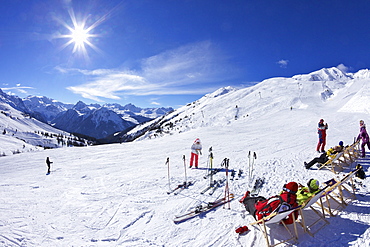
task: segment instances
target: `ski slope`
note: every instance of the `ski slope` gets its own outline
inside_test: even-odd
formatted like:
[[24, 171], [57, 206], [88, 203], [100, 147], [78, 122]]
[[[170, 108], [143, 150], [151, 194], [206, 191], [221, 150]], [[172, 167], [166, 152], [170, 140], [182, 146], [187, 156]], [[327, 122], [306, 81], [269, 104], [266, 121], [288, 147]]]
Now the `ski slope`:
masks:
[[[286, 182], [294, 181], [303, 184], [313, 177], [323, 182], [336, 176], [328, 170], [306, 170], [302, 163], [317, 156], [315, 149], [317, 141], [316, 124], [321, 117], [330, 125], [327, 134], [327, 148], [336, 145], [341, 141], [350, 145], [359, 131], [358, 120], [363, 119], [370, 124], [369, 114], [357, 108], [359, 101], [368, 105], [369, 101], [357, 94], [369, 82], [364, 79], [336, 83], [305, 81], [289, 78], [276, 78], [264, 81], [250, 88], [238, 89], [223, 89], [200, 99], [196, 102], [175, 111], [176, 115], [167, 117], [176, 124], [157, 137], [149, 133], [137, 141], [129, 143], [47, 150], [0, 157], [0, 208], [0, 246], [7, 246], [265, 246], [265, 240], [258, 227], [249, 226], [253, 220], [238, 201], [246, 190], [250, 190], [254, 179], [263, 176], [267, 180], [259, 194], [268, 197], [279, 193]], [[301, 232], [298, 243], [291, 242], [292, 246], [370, 246], [370, 198], [368, 177], [358, 191], [356, 200], [348, 206], [336, 217], [328, 218], [329, 224], [312, 237]], [[240, 179], [229, 182], [230, 191], [236, 198], [230, 203], [231, 209], [218, 208], [206, 214], [175, 225], [174, 216], [184, 213], [202, 203], [212, 201], [223, 196], [225, 187], [218, 188], [213, 195], [199, 193], [210, 183], [204, 178], [209, 146], [213, 149], [215, 167], [219, 167], [224, 158], [230, 158], [230, 168], [245, 171]], [[201, 138], [204, 153], [200, 157], [200, 169], [189, 169], [190, 146], [196, 138]], [[185, 180], [183, 156], [185, 154], [187, 180], [196, 183], [177, 195], [167, 195], [167, 191]], [[256, 152], [257, 158], [251, 179], [248, 175], [248, 151]], [[357, 161], [364, 166], [367, 177], [370, 163], [370, 153], [368, 149], [366, 157]], [[236, 227], [247, 225], [250, 230], [240, 237], [235, 232]], [[46, 156], [53, 161], [51, 174], [46, 176]], [[283, 237], [287, 234], [281, 225], [273, 228]], [[215, 179], [225, 178], [225, 172], [215, 174]], [[329, 84], [330, 94], [322, 88]], [[169, 157], [169, 180], [166, 162]], [[349, 168], [338, 175], [348, 174]]]

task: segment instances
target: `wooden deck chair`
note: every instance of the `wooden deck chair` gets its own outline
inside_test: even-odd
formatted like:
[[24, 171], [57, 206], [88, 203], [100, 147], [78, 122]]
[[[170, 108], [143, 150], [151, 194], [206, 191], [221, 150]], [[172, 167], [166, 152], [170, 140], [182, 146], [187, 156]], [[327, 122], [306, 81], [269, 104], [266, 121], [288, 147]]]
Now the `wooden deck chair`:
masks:
[[344, 149], [344, 157], [347, 158], [347, 162], [349, 162], [351, 164], [356, 161], [357, 157], [357, 152], [355, 152], [355, 148], [354, 144], [353, 144], [349, 146]]
[[334, 191], [340, 183], [341, 182], [334, 179], [333, 178], [334, 184], [328, 186], [323, 190], [324, 192], [321, 198], [316, 202], [317, 206], [318, 204], [322, 210], [322, 211], [325, 216], [325, 212], [329, 214], [329, 216], [336, 216], [335, 211], [337, 211], [340, 207], [344, 207], [344, 205], [339, 201], [338, 201], [336, 196], [332, 196], [332, 194], [336, 193]]
[[[320, 170], [321, 169], [326, 168], [332, 171], [334, 173], [336, 173], [335, 169], [336, 165], [336, 162], [338, 162], [338, 160], [343, 154], [343, 152], [339, 152], [341, 153], [337, 153], [334, 158], [330, 159], [325, 163], [321, 165], [318, 169]], [[330, 169], [329, 168], [330, 165]]]
[[[340, 180], [340, 182], [337, 186], [338, 194], [337, 192], [337, 197], [343, 205], [347, 206], [349, 202], [355, 199], [356, 199], [354, 183], [353, 178], [358, 171], [360, 169], [355, 169], [344, 177], [344, 178]], [[349, 196], [347, 196], [343, 193], [345, 193]]]
[[[305, 202], [303, 203], [301, 208], [299, 210], [299, 214], [301, 217], [301, 221], [298, 221], [298, 222], [305, 232], [312, 236], [320, 230], [330, 222], [326, 220], [324, 210], [322, 206], [322, 198], [325, 193], [325, 188], [324, 188], [310, 198]], [[308, 221], [306, 216], [305, 216], [304, 209], [311, 209], [318, 217], [317, 219], [312, 222], [308, 225]], [[324, 224], [320, 227], [314, 232], [312, 230], [313, 226], [319, 223], [320, 221], [324, 221]], [[321, 212], [312, 206], [319, 201], [320, 201], [319, 205], [320, 205]], [[307, 212], [310, 210], [305, 210]]]
[[[325, 189], [325, 191], [324, 195], [325, 201], [320, 203], [317, 203], [331, 216], [335, 216], [339, 213], [341, 208], [345, 208], [348, 204], [347, 200], [352, 200], [356, 198], [353, 183], [353, 177], [356, 173], [359, 170], [357, 169], [348, 174], [342, 179], [338, 181], [336, 179], [334, 184]], [[349, 180], [352, 188], [352, 192], [348, 189], [346, 185]], [[347, 191], [350, 195], [349, 197], [345, 197], [344, 193], [342, 192]]]
[[[275, 212], [261, 219], [250, 224], [250, 225], [254, 225], [258, 224], [266, 240], [267, 244], [268, 247], [272, 247], [281, 244], [285, 243], [292, 240], [297, 241], [298, 237], [297, 229], [296, 224], [296, 220], [293, 213], [293, 219], [294, 235], [288, 227], [283, 221], [283, 219], [284, 219], [292, 213], [300, 208], [301, 206], [282, 212], [279, 213]], [[270, 241], [269, 236], [270, 235], [267, 230], [267, 225], [275, 224], [279, 224], [277, 223], [282, 223], [282, 224], [288, 232], [290, 234], [290, 238], [286, 239], [274, 244]]]
[[356, 142], [345, 148], [344, 153], [345, 158], [347, 158], [347, 162], [349, 163], [350, 166], [353, 162], [355, 162], [359, 155], [359, 141], [356, 141]]

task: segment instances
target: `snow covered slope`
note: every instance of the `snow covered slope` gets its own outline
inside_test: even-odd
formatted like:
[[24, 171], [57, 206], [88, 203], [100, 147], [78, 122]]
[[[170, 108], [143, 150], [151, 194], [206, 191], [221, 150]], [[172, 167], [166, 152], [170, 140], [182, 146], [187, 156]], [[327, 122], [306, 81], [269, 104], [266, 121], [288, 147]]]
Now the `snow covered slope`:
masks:
[[[126, 136], [140, 136], [140, 139], [159, 137], [168, 134], [179, 133], [200, 127], [221, 126], [227, 126], [236, 121], [242, 120], [247, 122], [252, 121], [264, 121], [263, 125], [268, 126], [272, 116], [276, 117], [285, 116], [287, 122], [292, 128], [296, 124], [301, 124], [315, 127], [318, 120], [323, 117], [330, 123], [330, 119], [337, 120], [344, 126], [351, 126], [360, 119], [363, 115], [368, 113], [368, 106], [370, 102], [369, 90], [368, 90], [370, 79], [366, 70], [362, 70], [354, 74], [346, 74], [335, 68], [321, 70], [305, 75], [298, 75], [291, 78], [274, 78], [268, 79], [251, 87], [239, 89], [228, 87], [220, 89], [213, 93], [206, 95], [200, 99], [176, 110], [162, 119], [157, 119], [139, 126], [128, 132]], [[291, 123], [289, 115], [302, 114], [306, 117], [298, 119], [298, 123]], [[348, 119], [341, 113], [359, 113]], [[145, 128], [152, 130], [146, 132]], [[309, 121], [300, 123], [302, 120]]]
[[73, 145], [87, 145], [85, 141], [72, 135], [69, 133], [56, 129], [33, 118], [26, 114], [15, 109], [8, 104], [0, 101], [0, 156], [4, 156], [26, 152], [41, 150], [47, 148], [53, 148]]
[[[366, 97], [359, 97], [358, 92], [370, 82], [365, 78], [346, 79], [342, 81], [312, 81], [289, 78], [272, 78], [249, 88], [241, 89], [226, 88], [221, 89], [177, 110], [164, 118], [160, 129], [143, 135], [140, 141], [127, 143], [64, 149], [57, 149], [0, 157], [0, 199], [1, 203], [0, 226], [0, 245], [9, 246], [188, 246], [265, 246], [265, 240], [259, 228], [250, 226], [246, 235], [238, 237], [234, 230], [240, 226], [247, 225], [254, 220], [237, 201], [251, 187], [254, 178], [263, 176], [267, 179], [260, 195], [268, 197], [279, 193], [286, 182], [294, 181], [304, 184], [312, 177], [324, 182], [336, 176], [329, 170], [306, 170], [302, 163], [316, 157], [317, 122], [322, 117], [329, 125], [326, 147], [337, 145], [340, 140], [349, 145], [358, 133], [358, 120], [363, 119], [369, 123], [369, 115], [360, 110], [346, 110], [345, 106], [357, 109], [357, 104], [351, 105], [351, 100], [358, 96], [358, 100], [368, 104]], [[299, 243], [292, 243], [293, 246], [370, 246], [370, 207], [369, 178], [357, 190], [357, 199], [349, 205], [336, 217], [328, 218], [329, 224], [313, 237], [300, 231]], [[213, 195], [199, 193], [210, 182], [203, 178], [207, 164], [208, 149], [213, 146], [214, 166], [219, 167], [224, 158], [230, 158], [230, 169], [243, 169], [244, 173], [240, 179], [229, 182], [230, 190], [236, 197], [229, 210], [221, 208], [179, 224], [173, 224], [173, 216], [184, 213], [200, 204], [215, 200], [224, 194], [224, 187], [218, 188]], [[183, 154], [186, 158], [185, 168], [188, 164], [191, 145], [196, 138], [200, 138], [203, 145], [203, 154], [200, 158], [200, 169], [187, 169], [187, 179], [196, 183], [177, 195], [167, 195], [167, 191], [185, 180]], [[248, 163], [248, 151], [256, 152], [257, 158], [251, 180], [247, 175]], [[357, 162], [363, 165], [369, 177], [370, 152], [365, 157]], [[45, 176], [46, 168], [45, 159], [48, 155], [53, 162], [51, 175]], [[284, 237], [286, 233], [281, 225], [273, 228]], [[215, 179], [225, 178], [225, 172], [215, 174]], [[337, 176], [341, 177], [350, 170], [346, 169]], [[168, 157], [170, 162], [169, 170], [165, 163]]]

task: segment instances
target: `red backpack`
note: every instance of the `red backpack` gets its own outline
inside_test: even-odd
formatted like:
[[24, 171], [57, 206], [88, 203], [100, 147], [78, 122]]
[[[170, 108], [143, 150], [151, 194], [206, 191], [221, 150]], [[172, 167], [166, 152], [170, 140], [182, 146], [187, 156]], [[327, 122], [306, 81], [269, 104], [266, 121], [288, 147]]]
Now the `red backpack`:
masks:
[[291, 205], [283, 200], [278, 194], [277, 196], [270, 197], [269, 199], [261, 201], [256, 202], [255, 206], [256, 210], [256, 215], [258, 220], [262, 219], [264, 217], [269, 215], [274, 212], [279, 212], [289, 210], [291, 207]]

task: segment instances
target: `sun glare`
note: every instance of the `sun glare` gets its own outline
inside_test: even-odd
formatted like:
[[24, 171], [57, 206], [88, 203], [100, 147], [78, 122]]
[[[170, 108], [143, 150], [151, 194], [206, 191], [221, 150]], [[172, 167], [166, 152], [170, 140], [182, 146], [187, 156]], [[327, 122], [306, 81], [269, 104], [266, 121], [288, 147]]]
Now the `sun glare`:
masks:
[[69, 14], [73, 25], [71, 26], [65, 22], [61, 21], [62, 24], [68, 29], [70, 33], [64, 35], [60, 35], [59, 38], [66, 38], [70, 40], [63, 45], [62, 49], [70, 45], [74, 46], [72, 52], [82, 54], [86, 57], [88, 57], [87, 50], [87, 45], [95, 50], [99, 50], [92, 42], [92, 37], [98, 37], [98, 34], [92, 34], [93, 29], [99, 25], [105, 18], [101, 18], [90, 26], [86, 26], [87, 18], [81, 20], [77, 20], [73, 10], [69, 10]]
[[88, 34], [87, 30], [86, 30], [81, 26], [77, 26], [76, 29], [73, 30], [71, 34], [71, 38], [74, 43], [78, 46], [81, 46], [88, 41], [89, 34]]

